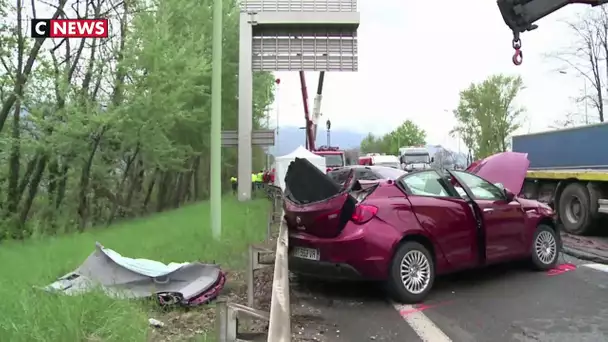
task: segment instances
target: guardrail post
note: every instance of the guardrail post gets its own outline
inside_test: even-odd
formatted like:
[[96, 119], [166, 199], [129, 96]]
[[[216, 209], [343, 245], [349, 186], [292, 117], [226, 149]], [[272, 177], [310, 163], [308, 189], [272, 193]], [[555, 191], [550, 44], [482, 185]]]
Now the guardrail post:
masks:
[[236, 313], [230, 306], [227, 302], [225, 298], [218, 298], [216, 302], [216, 327], [218, 342], [237, 342], [237, 336], [238, 324], [237, 320]]
[[254, 270], [255, 272], [254, 265], [254, 257], [256, 257], [254, 254], [253, 246], [249, 244], [248, 251], [248, 260], [247, 285], [247, 302], [249, 307], [253, 307], [254, 301]]
[[272, 225], [274, 222], [274, 212], [273, 214], [274, 208], [272, 208], [270, 212], [269, 211], [267, 226], [266, 237], [266, 241], [270, 240], [272, 233]]
[[268, 249], [258, 247], [254, 245], [248, 245], [248, 259], [247, 276], [247, 302], [249, 307], [254, 308], [254, 272], [259, 269], [271, 266], [272, 263], [269, 264], [260, 262], [260, 255], [265, 254], [271, 253], [271, 250], [266, 250]]

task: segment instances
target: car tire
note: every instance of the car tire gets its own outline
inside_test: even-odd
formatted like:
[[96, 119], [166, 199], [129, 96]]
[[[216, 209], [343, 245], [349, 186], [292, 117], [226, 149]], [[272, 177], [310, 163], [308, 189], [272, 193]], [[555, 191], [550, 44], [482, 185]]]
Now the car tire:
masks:
[[[428, 295], [433, 285], [435, 277], [435, 267], [433, 258], [428, 249], [418, 242], [411, 241], [400, 244], [393, 257], [390, 268], [389, 277], [387, 283], [388, 290], [390, 294], [396, 301], [407, 304], [419, 303]], [[402, 265], [409, 262], [413, 266], [418, 268], [420, 280], [423, 282], [417, 286], [413, 284], [407, 286], [402, 278], [409, 275], [402, 275]]]
[[[578, 183], [571, 183], [564, 189], [560, 196], [558, 212], [560, 220], [561, 221], [566, 232], [576, 235], [582, 235], [591, 234], [593, 230], [593, 219], [590, 210], [590, 197], [589, 192], [585, 185]], [[578, 220], [570, 215], [572, 203], [576, 200], [580, 203], [580, 214]]]
[[560, 250], [560, 242], [559, 237], [554, 229], [548, 225], [540, 224], [535, 232], [531, 248], [531, 261], [534, 269], [540, 271], [546, 271], [555, 268], [558, 261]]

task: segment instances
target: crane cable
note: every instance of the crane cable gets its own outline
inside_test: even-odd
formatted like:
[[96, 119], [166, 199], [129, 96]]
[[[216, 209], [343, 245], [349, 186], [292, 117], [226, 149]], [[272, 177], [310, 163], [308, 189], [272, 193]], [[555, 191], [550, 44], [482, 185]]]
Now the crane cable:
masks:
[[521, 50], [521, 46], [522, 44], [519, 36], [519, 32], [515, 31], [513, 31], [513, 35], [512, 46], [515, 51], [513, 56], [512, 59], [513, 64], [517, 66], [521, 65], [523, 61], [523, 54]]

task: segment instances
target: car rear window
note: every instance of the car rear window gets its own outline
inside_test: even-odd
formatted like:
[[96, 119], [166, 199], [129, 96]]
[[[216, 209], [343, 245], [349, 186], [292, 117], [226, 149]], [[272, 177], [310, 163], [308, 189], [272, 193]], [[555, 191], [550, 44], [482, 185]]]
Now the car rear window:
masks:
[[376, 180], [381, 179], [379, 175], [376, 174], [370, 170], [365, 168], [358, 168], [355, 173], [357, 180]]
[[379, 168], [375, 170], [374, 171], [378, 174], [384, 179], [389, 179], [394, 180], [400, 177], [405, 174], [407, 174], [408, 173], [402, 170], [387, 167], [385, 168]]
[[341, 184], [345, 182], [349, 174], [350, 170], [351, 169], [339, 169], [341, 170], [332, 171], [328, 173], [328, 176], [333, 180], [339, 184]]

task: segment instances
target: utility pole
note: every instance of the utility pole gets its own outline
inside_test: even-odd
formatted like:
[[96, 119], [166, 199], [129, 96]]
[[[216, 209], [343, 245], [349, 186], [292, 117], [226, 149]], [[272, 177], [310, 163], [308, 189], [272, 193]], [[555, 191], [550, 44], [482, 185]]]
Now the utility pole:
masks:
[[218, 241], [221, 237], [221, 221], [222, 217], [221, 206], [221, 123], [222, 79], [222, 27], [223, 11], [222, 0], [214, 0], [213, 5], [212, 70], [212, 96], [211, 107], [212, 111], [211, 120], [211, 126], [210, 153], [211, 157], [210, 174], [210, 207], [211, 225], [213, 236]]
[[275, 157], [280, 156], [280, 145], [279, 132], [280, 124], [279, 126], [280, 110], [280, 85], [281, 81], [279, 78], [275, 79], [276, 89], [275, 95], [276, 111], [276, 130], [275, 151]]

